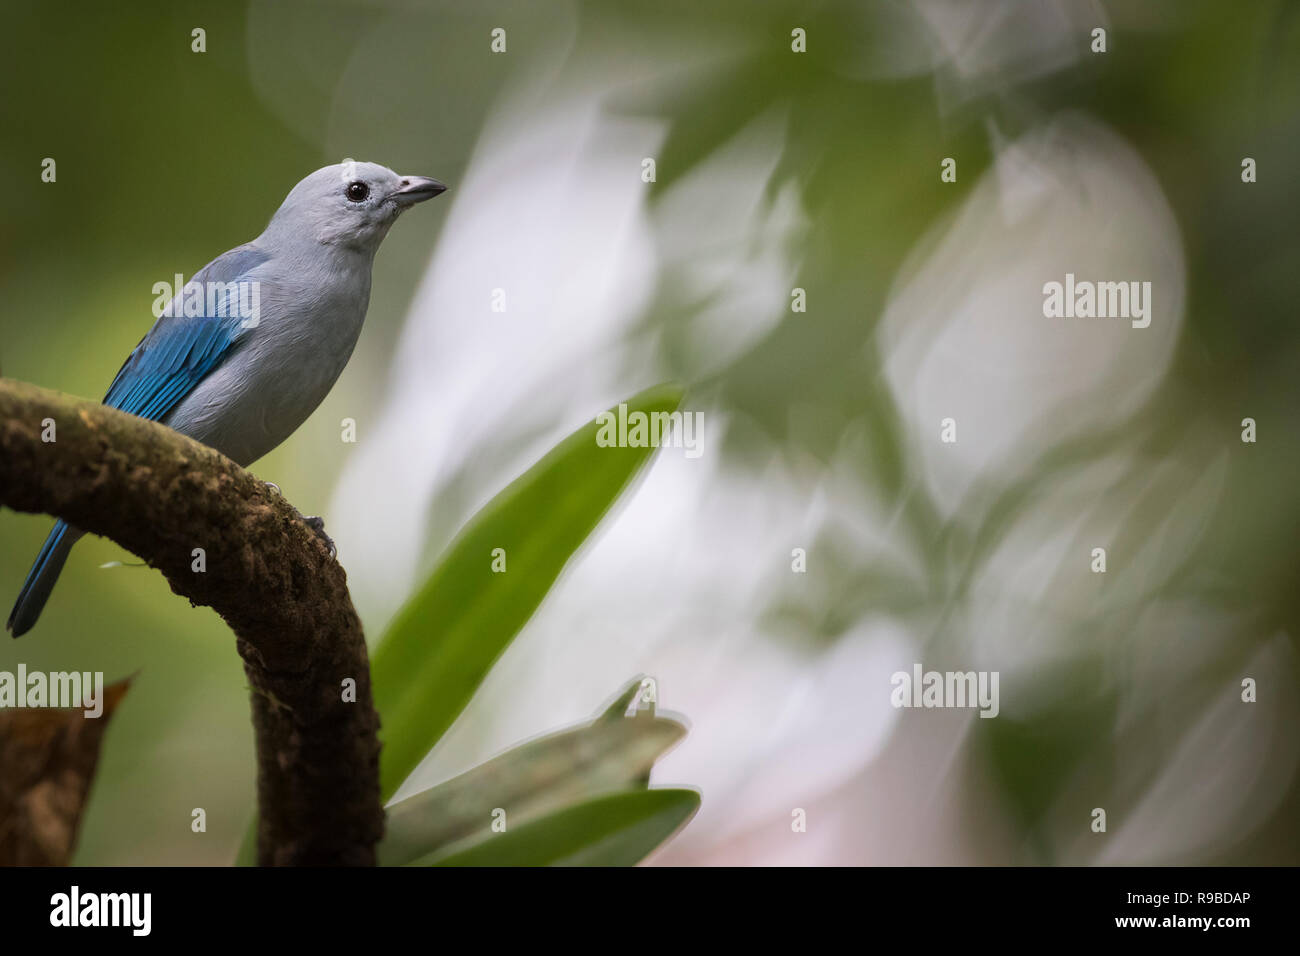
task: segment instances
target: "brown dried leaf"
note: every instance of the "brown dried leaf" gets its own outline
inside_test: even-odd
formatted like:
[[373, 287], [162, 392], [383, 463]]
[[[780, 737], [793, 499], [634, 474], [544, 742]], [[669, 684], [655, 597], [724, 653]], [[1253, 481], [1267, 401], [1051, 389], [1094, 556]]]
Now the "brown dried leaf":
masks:
[[66, 865], [70, 860], [83, 810], [90, 791], [107, 722], [128, 690], [130, 678], [104, 688], [104, 712], [100, 718], [87, 718], [81, 709], [22, 709], [0, 710], [0, 865]]

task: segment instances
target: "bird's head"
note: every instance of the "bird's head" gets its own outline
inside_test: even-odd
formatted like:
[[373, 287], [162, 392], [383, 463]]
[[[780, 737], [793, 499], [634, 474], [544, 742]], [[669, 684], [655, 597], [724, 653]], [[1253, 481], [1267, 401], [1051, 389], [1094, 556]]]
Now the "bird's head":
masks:
[[447, 187], [436, 180], [421, 176], [401, 175], [381, 165], [350, 160], [312, 172], [293, 188], [273, 218], [267, 229], [296, 239], [343, 246], [373, 253], [401, 212], [413, 205], [441, 194]]

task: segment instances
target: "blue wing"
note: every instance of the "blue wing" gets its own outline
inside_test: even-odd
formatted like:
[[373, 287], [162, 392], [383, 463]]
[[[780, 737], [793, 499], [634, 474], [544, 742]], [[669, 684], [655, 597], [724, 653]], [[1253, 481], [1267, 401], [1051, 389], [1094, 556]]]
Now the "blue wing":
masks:
[[[147, 419], [160, 420], [229, 354], [246, 330], [239, 309], [227, 308], [224, 315], [187, 316], [175, 314], [160, 318], [132, 352], [109, 387], [103, 403]], [[202, 288], [209, 282], [236, 283], [249, 280], [247, 275], [270, 258], [267, 254], [251, 245], [244, 245], [216, 258], [191, 279]]]
[[[230, 353], [247, 331], [243, 326], [244, 317], [238, 308], [230, 308], [230, 299], [227, 293], [224, 311], [218, 307], [216, 315], [187, 316], [174, 314], [160, 318], [127, 359], [109, 389], [103, 403], [154, 421], [161, 419]], [[6, 624], [16, 637], [28, 631], [36, 621], [49, 596], [71, 548], [82, 533], [60, 520], [55, 526], [27, 578]], [[252, 245], [244, 245], [212, 261], [190, 280], [197, 283], [255, 281], [249, 276], [270, 257]]]

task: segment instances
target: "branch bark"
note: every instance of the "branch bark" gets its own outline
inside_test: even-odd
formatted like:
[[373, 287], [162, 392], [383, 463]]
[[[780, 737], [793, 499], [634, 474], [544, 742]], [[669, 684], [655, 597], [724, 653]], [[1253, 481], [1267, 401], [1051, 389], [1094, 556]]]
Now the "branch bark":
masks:
[[[12, 380], [0, 379], [0, 506], [57, 516], [84, 530], [110, 538], [162, 572], [173, 590], [197, 605], [211, 606], [232, 628], [250, 685], [258, 768], [258, 857], [262, 865], [372, 865], [384, 822], [379, 786], [378, 718], [372, 703], [368, 658], [360, 622], [350, 600], [343, 569], [285, 499], [221, 454], [157, 423]], [[206, 572], [192, 571], [194, 548], [206, 551]], [[356, 680], [356, 702], [343, 701], [343, 680]], [[41, 440], [45, 420], [55, 422], [55, 442]]]

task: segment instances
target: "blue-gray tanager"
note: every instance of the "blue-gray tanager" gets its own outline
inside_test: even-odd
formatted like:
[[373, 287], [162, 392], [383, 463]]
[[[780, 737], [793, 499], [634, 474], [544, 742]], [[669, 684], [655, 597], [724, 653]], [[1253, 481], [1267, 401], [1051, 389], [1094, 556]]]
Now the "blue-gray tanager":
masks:
[[[122, 366], [104, 398], [104, 404], [166, 425], [216, 449], [245, 467], [278, 446], [317, 408], [342, 372], [358, 339], [368, 305], [373, 258], [384, 236], [403, 209], [444, 192], [446, 186], [427, 177], [402, 176], [381, 165], [351, 161], [314, 171], [294, 187], [259, 237], [214, 259], [185, 284]], [[34, 626], [73, 545], [83, 533], [60, 519], [51, 532], [24, 583], [7, 623], [15, 638]]]

